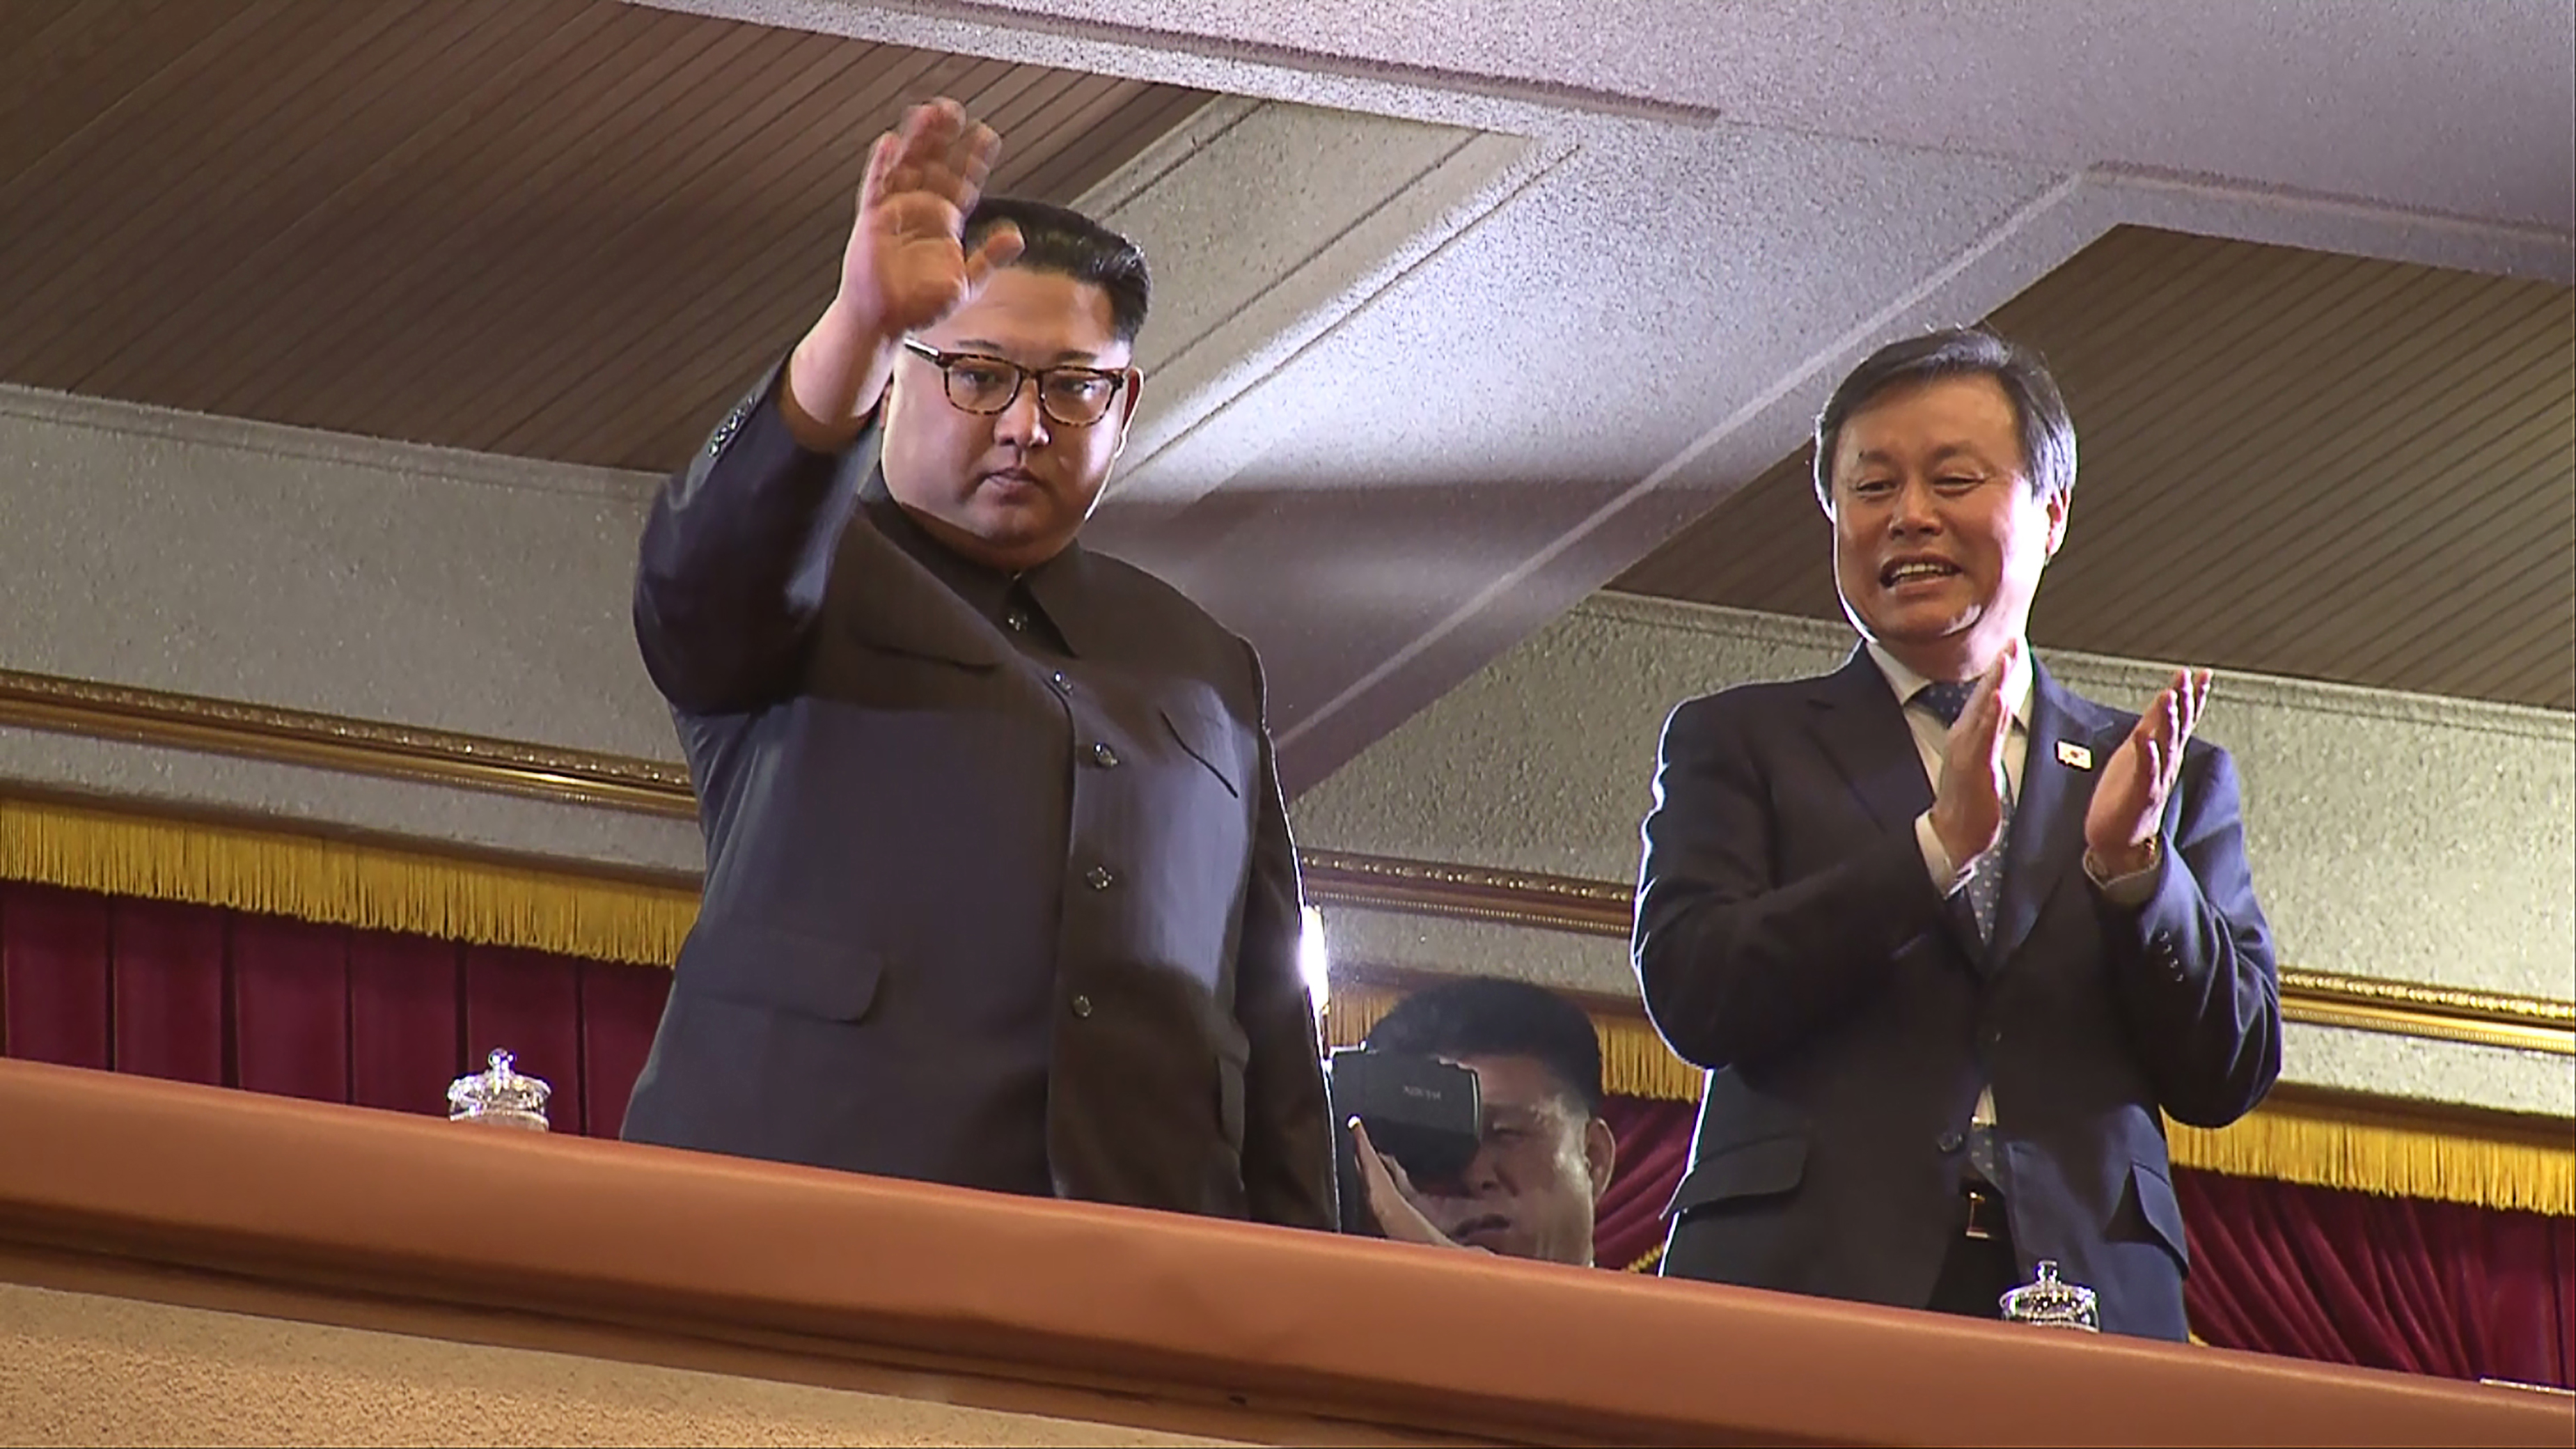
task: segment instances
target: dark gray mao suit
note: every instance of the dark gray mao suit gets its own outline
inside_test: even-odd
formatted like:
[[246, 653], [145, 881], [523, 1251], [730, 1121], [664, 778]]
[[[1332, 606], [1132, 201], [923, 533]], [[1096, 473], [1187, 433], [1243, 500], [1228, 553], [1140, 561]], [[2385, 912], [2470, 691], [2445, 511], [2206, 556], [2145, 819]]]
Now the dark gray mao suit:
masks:
[[1331, 1143], [1314, 1022], [1300, 973], [1298, 872], [1263, 719], [1263, 685], [1253, 649], [1165, 583], [1079, 545], [1015, 579], [970, 563], [930, 539], [885, 494], [873, 431], [837, 458], [801, 449], [776, 410], [773, 371], [661, 494], [644, 532], [633, 612], [646, 668], [672, 706], [700, 803], [708, 864], [701, 910], [624, 1125], [631, 1140], [984, 1188], [1326, 1228], [1336, 1223]]

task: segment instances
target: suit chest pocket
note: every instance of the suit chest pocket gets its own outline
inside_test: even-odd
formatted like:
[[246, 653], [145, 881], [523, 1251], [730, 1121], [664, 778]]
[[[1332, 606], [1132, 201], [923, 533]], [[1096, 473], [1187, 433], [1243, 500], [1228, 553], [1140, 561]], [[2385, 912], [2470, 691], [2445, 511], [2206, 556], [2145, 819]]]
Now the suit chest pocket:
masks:
[[1076, 828], [1126, 860], [1117, 875], [1134, 887], [1118, 893], [1143, 959], [1179, 970], [1215, 989], [1234, 946], [1231, 930], [1250, 860], [1258, 772], [1257, 737], [1224, 711], [1202, 684], [1163, 688], [1119, 719], [1114, 754], [1104, 756], [1084, 744], [1076, 781]]
[[1178, 748], [1182, 755], [1202, 767], [1228, 797], [1240, 799], [1249, 780], [1241, 731], [1219, 705], [1192, 692], [1163, 700], [1156, 710], [1167, 740]]
[[1001, 673], [1002, 654], [993, 643], [976, 637], [974, 620], [941, 617], [942, 612], [924, 617], [860, 616], [845, 618], [831, 637], [832, 647], [817, 650], [808, 665], [808, 686], [813, 693], [842, 703], [901, 707], [956, 702], [985, 695]]

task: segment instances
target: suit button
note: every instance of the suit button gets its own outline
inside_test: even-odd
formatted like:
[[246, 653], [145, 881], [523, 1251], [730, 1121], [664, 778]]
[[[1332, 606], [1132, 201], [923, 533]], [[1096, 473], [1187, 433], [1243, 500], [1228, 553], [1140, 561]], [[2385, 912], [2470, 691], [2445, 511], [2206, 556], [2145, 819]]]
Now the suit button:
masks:
[[1940, 1151], [1946, 1154], [1960, 1149], [1964, 1141], [1962, 1134], [1954, 1130], [1944, 1130], [1936, 1141]]
[[1090, 998], [1083, 994], [1077, 994], [1071, 999], [1070, 1007], [1075, 1017], [1086, 1019], [1092, 1015], [1093, 1005]]
[[1116, 882], [1116, 874], [1104, 866], [1095, 865], [1086, 872], [1084, 878], [1088, 885], [1095, 891], [1106, 891]]
[[1067, 676], [1061, 671], [1052, 672], [1049, 678], [1050, 686], [1060, 693], [1069, 693], [1070, 687], [1070, 682]]
[[710, 439], [707, 446], [707, 454], [711, 457], [718, 455], [738, 431], [746, 416], [744, 410], [739, 407], [724, 419]]
[[1102, 768], [1115, 768], [1120, 764], [1120, 758], [1112, 746], [1105, 742], [1095, 742], [1091, 747], [1091, 758], [1094, 764]]
[[1030, 617], [1025, 610], [1013, 608], [1006, 613], [1004, 621], [1007, 627], [1014, 632], [1026, 632], [1030, 626]]

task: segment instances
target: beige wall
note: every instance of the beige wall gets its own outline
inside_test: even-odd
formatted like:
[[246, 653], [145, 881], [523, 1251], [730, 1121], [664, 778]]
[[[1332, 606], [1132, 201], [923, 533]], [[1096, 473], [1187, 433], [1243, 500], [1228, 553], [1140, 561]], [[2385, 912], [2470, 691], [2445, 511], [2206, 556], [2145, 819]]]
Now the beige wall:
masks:
[[[658, 478], [385, 442], [0, 385], [0, 667], [583, 749], [677, 760], [670, 720], [640, 665], [628, 615], [636, 542]], [[1113, 500], [1096, 522], [1113, 537], [1126, 502], [1175, 508], [1214, 489], [1271, 443], [1250, 391], [1501, 202], [1563, 149], [1449, 126], [1228, 97], [1210, 105], [1081, 199], [1144, 243], [1164, 280], [1139, 359], [1151, 376]], [[545, 856], [689, 872], [701, 865], [699, 833], [690, 823], [0, 727], [0, 780], [253, 812]]]
[[[2261, 677], [2220, 677], [2204, 730], [2237, 757], [2245, 787], [2249, 854], [2285, 963], [2310, 969], [2567, 998], [2576, 988], [2576, 720], [2564, 714]], [[1674, 703], [1727, 684], [1830, 670], [1853, 642], [1844, 626], [1606, 594], [1584, 604], [1398, 729], [1295, 804], [1302, 845], [1617, 880], [1633, 880], [1660, 728]], [[2327, 1028], [2293, 1027], [2286, 1076], [2295, 1081], [2561, 1114], [2576, 1113], [2576, 1079], [2565, 1058]], [[1594, 991], [1634, 992], [1622, 942], [1357, 911], [1327, 916], [1336, 957], [1438, 969], [1506, 972]], [[2135, 707], [2165, 679], [2165, 665], [2047, 652], [2042, 657], [2066, 685], [2107, 703]]]

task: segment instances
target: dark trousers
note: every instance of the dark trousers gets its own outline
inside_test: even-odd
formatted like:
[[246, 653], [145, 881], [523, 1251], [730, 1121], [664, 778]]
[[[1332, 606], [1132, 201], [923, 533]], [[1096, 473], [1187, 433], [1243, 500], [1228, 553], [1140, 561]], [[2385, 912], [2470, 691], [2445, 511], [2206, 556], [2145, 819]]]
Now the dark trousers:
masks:
[[1935, 1312], [1988, 1319], [2000, 1319], [2000, 1296], [2018, 1285], [2016, 1256], [2000, 1196], [1987, 1189], [1963, 1194], [1953, 1237], [1928, 1307]]

